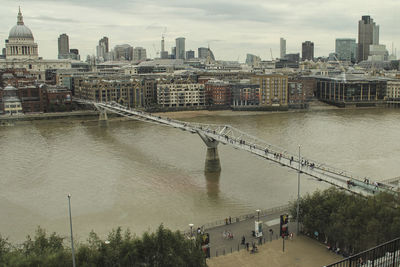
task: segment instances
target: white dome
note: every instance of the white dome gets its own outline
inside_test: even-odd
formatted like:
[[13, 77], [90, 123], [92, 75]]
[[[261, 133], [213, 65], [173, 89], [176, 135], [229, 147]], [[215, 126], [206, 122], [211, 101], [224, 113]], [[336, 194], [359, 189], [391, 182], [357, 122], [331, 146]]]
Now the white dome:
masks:
[[14, 38], [26, 38], [33, 39], [33, 35], [30, 29], [24, 25], [15, 25], [10, 31], [9, 35], [9, 39]]

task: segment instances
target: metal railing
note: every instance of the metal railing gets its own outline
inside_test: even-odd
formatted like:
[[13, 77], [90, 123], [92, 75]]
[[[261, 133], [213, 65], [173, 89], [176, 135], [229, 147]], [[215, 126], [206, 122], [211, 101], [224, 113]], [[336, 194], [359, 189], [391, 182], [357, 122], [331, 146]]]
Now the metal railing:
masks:
[[325, 266], [323, 267], [395, 267], [400, 266], [400, 238], [398, 238], [393, 240], [370, 249], [352, 256], [338, 262]]
[[[262, 210], [260, 210], [260, 217], [273, 214], [279, 212], [281, 212], [288, 211], [290, 207], [290, 204], [280, 206]], [[235, 217], [231, 217], [231, 223], [235, 223], [250, 219], [255, 218], [258, 216], [258, 212], [255, 212], [251, 213]], [[226, 225], [226, 219], [222, 219], [213, 222], [204, 224], [202, 228], [206, 230], [224, 225]]]

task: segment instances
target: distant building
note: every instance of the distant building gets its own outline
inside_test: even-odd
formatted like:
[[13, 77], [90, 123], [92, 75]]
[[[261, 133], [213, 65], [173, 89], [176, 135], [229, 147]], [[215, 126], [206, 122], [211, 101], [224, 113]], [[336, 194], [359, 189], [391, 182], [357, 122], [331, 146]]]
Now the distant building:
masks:
[[178, 37], [180, 38], [176, 38], [176, 59], [185, 59], [185, 38], [183, 37]]
[[146, 53], [146, 49], [145, 49], [141, 47], [135, 47], [133, 50], [133, 61], [143, 61], [147, 59]]
[[201, 48], [198, 48], [198, 58], [204, 59], [208, 59], [206, 58], [210, 57], [212, 61], [215, 61], [215, 58], [213, 53], [210, 48], [203, 47], [199, 47]]
[[300, 54], [298, 53], [293, 53], [291, 54], [287, 54], [285, 55], [285, 59], [290, 62], [299, 62], [300, 60]]
[[356, 61], [357, 53], [357, 47], [356, 40], [351, 38], [337, 38], [335, 42], [335, 52], [337, 55], [337, 59], [341, 61], [345, 61], [354, 62]]
[[302, 43], [302, 61], [309, 60], [311, 61], [314, 60], [314, 43], [310, 41], [306, 41]]
[[261, 63], [261, 58], [258, 56], [251, 54], [247, 54], [246, 57], [246, 63], [247, 65], [252, 66], [259, 65], [260, 61]]
[[364, 60], [367, 60], [369, 55], [370, 55], [370, 45], [379, 45], [379, 25], [376, 25], [376, 24], [370, 16], [362, 16], [362, 18], [359, 22], [358, 29], [358, 53], [357, 62], [360, 62]]
[[64, 33], [65, 34], [61, 34], [58, 39], [58, 59], [64, 59], [69, 57], [69, 39], [68, 35]]
[[288, 76], [279, 74], [271, 74], [267, 75], [257, 75], [252, 78], [253, 82], [258, 84], [260, 88], [260, 98], [259, 105], [262, 107], [282, 107], [287, 108], [288, 104]]
[[77, 49], [70, 49], [70, 58], [76, 60], [80, 60], [79, 50]]
[[187, 51], [186, 52], [186, 59], [191, 59], [195, 58], [195, 51], [191, 50]]
[[171, 49], [171, 53], [169, 57], [171, 59], [176, 59], [176, 47], [172, 47]]
[[387, 84], [386, 96], [388, 100], [395, 100], [399, 101], [400, 99], [400, 80], [390, 80], [392, 81], [388, 81]]
[[96, 58], [101, 62], [109, 60], [109, 41], [108, 37], [103, 37], [103, 38], [99, 40], [98, 46], [96, 46]]
[[237, 107], [258, 106], [259, 104], [260, 99], [259, 94], [260, 89], [258, 84], [251, 84], [249, 80], [247, 81], [242, 81], [235, 83], [230, 84], [232, 97], [232, 107]]
[[369, 50], [368, 62], [369, 61], [387, 61], [389, 55], [385, 45], [370, 45]]
[[114, 48], [114, 60], [124, 60], [131, 61], [133, 58], [133, 48], [128, 44], [124, 44], [122, 45], [116, 45]]
[[280, 38], [280, 59], [284, 59], [286, 54], [286, 40], [284, 38]]

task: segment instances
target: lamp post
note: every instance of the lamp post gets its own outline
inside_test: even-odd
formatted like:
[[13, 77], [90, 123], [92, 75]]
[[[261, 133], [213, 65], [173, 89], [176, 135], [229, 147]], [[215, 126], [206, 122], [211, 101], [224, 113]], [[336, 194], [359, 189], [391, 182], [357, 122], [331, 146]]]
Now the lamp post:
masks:
[[297, 223], [296, 230], [296, 234], [299, 235], [299, 214], [300, 196], [300, 181], [301, 165], [300, 148], [300, 144], [299, 147], [299, 154], [298, 159], [299, 163], [298, 168], [298, 189], [297, 204], [297, 208], [296, 225]]
[[192, 231], [194, 224], [190, 223], [189, 225], [190, 229], [190, 237], [192, 240], [193, 235]]
[[72, 223], [71, 210], [71, 206], [70, 202], [71, 196], [72, 195], [68, 194], [69, 213], [70, 224], [71, 240], [72, 259], [73, 263], [73, 267], [77, 266], [76, 265], [75, 262], [74, 247], [73, 238]]
[[258, 223], [259, 221], [260, 210], [258, 208], [256, 211], [258, 215], [258, 218], [257, 216], [258, 220], [257, 218]]

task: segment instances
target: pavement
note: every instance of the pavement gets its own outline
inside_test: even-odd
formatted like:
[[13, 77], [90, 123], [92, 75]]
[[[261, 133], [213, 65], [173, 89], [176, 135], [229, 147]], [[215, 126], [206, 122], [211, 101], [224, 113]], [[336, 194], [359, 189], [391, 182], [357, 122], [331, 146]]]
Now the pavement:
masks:
[[247, 267], [260, 266], [287, 267], [292, 266], [303, 267], [324, 266], [338, 261], [343, 259], [341, 256], [327, 250], [327, 248], [322, 244], [308, 237], [301, 235], [290, 240], [285, 240], [285, 252], [282, 248], [282, 239], [271, 241], [273, 242], [268, 242], [258, 247], [258, 252], [253, 254], [244, 250], [228, 254], [224, 256], [214, 257], [210, 259], [207, 259], [207, 266], [212, 267]]
[[[258, 238], [252, 236], [252, 233], [255, 229], [255, 221], [258, 220], [256, 213], [254, 217], [238, 222], [233, 219], [231, 224], [223, 225], [205, 230], [210, 236], [210, 256], [213, 257], [219, 256], [240, 250], [245, 250], [246, 246], [241, 244], [242, 238], [244, 235], [246, 244], [248, 242], [251, 248], [253, 241], [257, 246], [260, 241]], [[275, 212], [259, 217], [259, 220], [263, 222], [263, 234], [261, 241], [263, 244], [279, 239], [279, 233], [280, 215], [287, 213], [287, 211], [278, 211], [280, 212]], [[289, 232], [296, 233], [296, 222], [289, 222]], [[233, 238], [229, 238], [225, 237], [224, 233], [228, 232], [233, 234]], [[273, 234], [268, 230], [272, 228]]]

